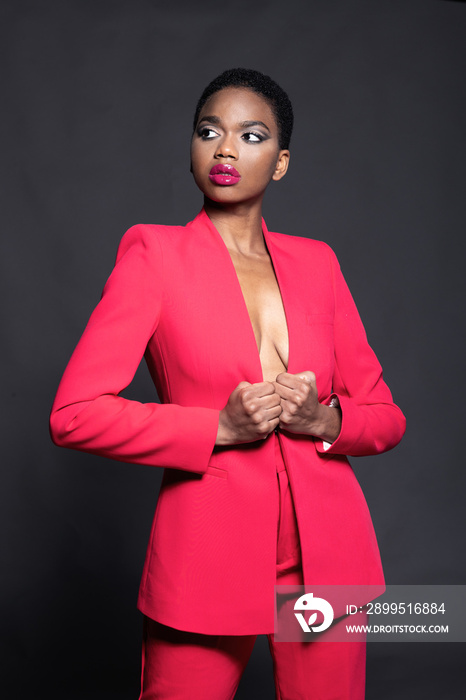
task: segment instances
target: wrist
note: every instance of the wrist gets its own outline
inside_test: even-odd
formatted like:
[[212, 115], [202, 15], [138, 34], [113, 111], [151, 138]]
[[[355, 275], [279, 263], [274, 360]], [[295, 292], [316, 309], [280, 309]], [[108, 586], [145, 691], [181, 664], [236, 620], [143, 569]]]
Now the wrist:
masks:
[[228, 420], [225, 414], [223, 409], [219, 415], [219, 420], [216, 439], [215, 444], [217, 446], [224, 446], [233, 444], [233, 432], [231, 428]]
[[329, 443], [333, 443], [337, 438], [341, 429], [341, 409], [339, 404], [338, 397], [334, 397], [329, 405], [319, 404], [315, 420], [310, 427], [310, 434]]

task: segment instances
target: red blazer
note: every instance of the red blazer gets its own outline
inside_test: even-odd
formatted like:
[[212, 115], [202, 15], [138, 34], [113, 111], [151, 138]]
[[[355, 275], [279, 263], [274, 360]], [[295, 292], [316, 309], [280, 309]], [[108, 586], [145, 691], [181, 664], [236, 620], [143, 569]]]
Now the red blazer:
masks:
[[[166, 468], [157, 505], [137, 603], [141, 611], [167, 625], [208, 634], [252, 634], [273, 632], [273, 599], [275, 579], [278, 503], [273, 437], [245, 445], [215, 447], [219, 413], [239, 381], [262, 382], [261, 364], [251, 323], [231, 258], [221, 237], [204, 210], [186, 226], [137, 225], [127, 231], [119, 248], [116, 265], [62, 378], [51, 414], [51, 435], [56, 444], [130, 462]], [[301, 543], [305, 584], [381, 584], [383, 576], [378, 548], [367, 504], [346, 455], [370, 455], [395, 447], [405, 431], [405, 418], [393, 401], [333, 252], [323, 242], [268, 232], [264, 222], [263, 230], [283, 299], [289, 331], [289, 372], [315, 371], [320, 402], [328, 403], [337, 394], [343, 413], [341, 435], [326, 452], [320, 440], [281, 431], [279, 436], [293, 493]], [[141, 403], [118, 396], [132, 379], [144, 354], [162, 403]]]

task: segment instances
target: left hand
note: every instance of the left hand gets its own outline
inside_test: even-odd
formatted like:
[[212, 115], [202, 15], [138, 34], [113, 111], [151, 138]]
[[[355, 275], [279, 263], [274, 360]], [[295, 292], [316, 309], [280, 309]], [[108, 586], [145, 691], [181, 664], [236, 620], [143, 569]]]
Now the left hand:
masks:
[[318, 401], [317, 387], [315, 374], [311, 371], [304, 371], [297, 374], [292, 374], [285, 372], [278, 375], [274, 384], [276, 393], [280, 395], [282, 411], [279, 417], [279, 427], [290, 432], [313, 435], [317, 425], [322, 421], [321, 405]]

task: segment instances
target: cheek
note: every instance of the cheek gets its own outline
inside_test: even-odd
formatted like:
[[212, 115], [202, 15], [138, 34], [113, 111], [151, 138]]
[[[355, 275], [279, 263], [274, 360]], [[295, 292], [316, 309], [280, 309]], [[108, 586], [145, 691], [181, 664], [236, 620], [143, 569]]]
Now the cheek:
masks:
[[191, 144], [190, 151], [190, 156], [191, 166], [192, 170], [196, 166], [197, 162], [197, 156], [196, 149], [194, 144]]
[[209, 154], [205, 152], [208, 149], [202, 148], [203, 144], [193, 143], [191, 147], [191, 165], [193, 172], [201, 173], [206, 167], [206, 163], [209, 159]]
[[261, 180], [268, 182], [272, 177], [275, 172], [276, 166], [276, 160], [274, 156], [264, 155], [264, 157], [260, 159], [260, 161], [255, 163], [255, 169], [258, 175], [261, 174]]
[[201, 192], [205, 194], [210, 182], [206, 175], [206, 171], [205, 158], [202, 157], [202, 151], [194, 146], [191, 148], [190, 171], [193, 176], [195, 183]]

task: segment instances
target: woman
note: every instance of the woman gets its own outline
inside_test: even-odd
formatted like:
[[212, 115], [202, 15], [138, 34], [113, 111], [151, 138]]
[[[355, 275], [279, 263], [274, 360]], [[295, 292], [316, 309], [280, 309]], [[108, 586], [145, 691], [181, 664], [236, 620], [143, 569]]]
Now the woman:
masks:
[[[206, 88], [197, 106], [191, 150], [191, 170], [205, 201], [201, 213], [186, 226], [136, 225], [123, 236], [113, 273], [63, 376], [52, 411], [51, 430], [55, 443], [129, 462], [165, 467], [139, 594], [139, 607], [145, 616], [142, 698], [233, 698], [257, 634], [268, 634], [278, 698], [364, 698], [364, 643], [274, 643], [274, 584], [382, 584], [383, 578], [378, 549], [367, 505], [346, 456], [374, 454], [393, 448], [404, 434], [404, 417], [393, 401], [332, 251], [322, 242], [269, 232], [262, 218], [262, 202], [267, 186], [287, 174], [293, 114], [288, 97], [270, 78], [254, 71], [236, 69], [223, 73]], [[162, 404], [141, 404], [118, 396], [131, 380], [144, 353]]]

